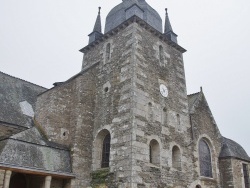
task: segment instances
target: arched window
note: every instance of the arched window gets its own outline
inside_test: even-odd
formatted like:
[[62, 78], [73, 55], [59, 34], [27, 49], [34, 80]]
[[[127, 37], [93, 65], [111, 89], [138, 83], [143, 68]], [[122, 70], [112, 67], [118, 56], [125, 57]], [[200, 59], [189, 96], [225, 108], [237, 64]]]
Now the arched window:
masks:
[[155, 165], [159, 165], [160, 163], [160, 147], [158, 142], [154, 139], [150, 141], [149, 148], [149, 155], [150, 163], [154, 164]]
[[163, 53], [164, 55], [163, 48], [160, 44], [159, 49], [159, 58], [160, 62], [163, 62], [164, 61], [164, 57]]
[[101, 166], [102, 168], [109, 167], [109, 163], [110, 151], [110, 134], [107, 134], [104, 139], [103, 142], [102, 157], [102, 161]]
[[209, 147], [207, 143], [207, 142], [204, 141], [204, 139], [201, 139], [199, 143], [199, 154], [200, 170], [200, 175], [206, 177], [212, 177], [212, 170], [211, 153]]
[[197, 185], [196, 188], [201, 188], [201, 186], [199, 185]]
[[172, 150], [172, 167], [176, 169], [181, 170], [181, 154], [180, 150], [178, 146], [174, 146]]
[[110, 157], [110, 148], [111, 136], [109, 131], [105, 129], [102, 129], [97, 135], [94, 141], [93, 146], [92, 154], [93, 158], [92, 164], [93, 170], [96, 170], [102, 168], [109, 167]]
[[106, 46], [106, 61], [109, 61], [110, 57], [111, 46], [109, 42]]

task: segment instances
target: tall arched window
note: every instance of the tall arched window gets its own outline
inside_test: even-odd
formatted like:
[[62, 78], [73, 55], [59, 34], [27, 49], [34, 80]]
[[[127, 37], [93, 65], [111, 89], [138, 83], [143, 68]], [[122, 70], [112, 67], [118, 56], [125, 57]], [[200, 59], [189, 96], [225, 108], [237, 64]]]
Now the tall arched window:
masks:
[[109, 42], [106, 46], [106, 61], [109, 61], [110, 57], [111, 46]]
[[212, 177], [212, 170], [211, 153], [209, 147], [207, 143], [204, 139], [201, 139], [199, 143], [199, 154], [200, 170], [200, 175], [206, 177]]
[[159, 165], [160, 163], [160, 147], [158, 142], [154, 139], [150, 141], [149, 148], [149, 155], [150, 163], [154, 164], [155, 165]]
[[101, 166], [102, 168], [109, 167], [109, 163], [110, 151], [110, 134], [107, 134], [104, 139], [103, 142], [102, 157], [102, 161]]
[[92, 161], [92, 166], [93, 170], [96, 170], [102, 168], [109, 167], [110, 157], [110, 147], [111, 137], [110, 132], [106, 129], [102, 129], [97, 135], [94, 141], [93, 145], [92, 156], [93, 156]]
[[176, 169], [181, 170], [181, 154], [180, 150], [178, 146], [174, 146], [172, 150], [172, 167]]

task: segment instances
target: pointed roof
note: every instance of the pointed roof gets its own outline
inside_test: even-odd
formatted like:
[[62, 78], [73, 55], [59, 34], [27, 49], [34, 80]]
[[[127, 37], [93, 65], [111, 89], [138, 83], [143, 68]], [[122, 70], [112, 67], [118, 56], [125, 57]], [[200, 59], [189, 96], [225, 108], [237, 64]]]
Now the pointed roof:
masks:
[[100, 12], [101, 8], [102, 7], [98, 7], [99, 11], [98, 12], [98, 16], [97, 16], [93, 31], [94, 33], [95, 31], [98, 32], [102, 33], [101, 20]]
[[89, 37], [89, 44], [95, 41], [102, 36], [103, 36], [102, 31], [101, 22], [101, 18], [100, 13], [101, 7], [98, 7], [99, 11], [98, 12], [98, 16], [97, 16], [93, 31], [88, 35]]
[[168, 39], [176, 43], [177, 43], [177, 36], [173, 31], [170, 21], [167, 10], [167, 8], [165, 9], [166, 11], [165, 22], [164, 35], [166, 35]]
[[167, 10], [169, 9], [165, 8], [166, 12], [165, 20], [165, 24], [164, 33], [166, 33], [173, 32], [173, 31], [169, 18]]

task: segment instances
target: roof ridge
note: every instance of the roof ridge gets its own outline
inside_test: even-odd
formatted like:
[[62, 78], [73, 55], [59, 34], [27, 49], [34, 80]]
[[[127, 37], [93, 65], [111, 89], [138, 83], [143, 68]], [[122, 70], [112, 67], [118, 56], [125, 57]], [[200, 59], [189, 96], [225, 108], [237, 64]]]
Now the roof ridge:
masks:
[[186, 96], [192, 96], [200, 93], [200, 91], [195, 93], [189, 94]]
[[49, 89], [47, 88], [46, 88], [37, 84], [33, 83], [29, 81], [27, 81], [23, 79], [13, 76], [9, 74], [5, 73], [1, 71], [0, 72], [1, 73], [7, 76], [17, 79], [21, 81], [23, 81], [36, 86], [46, 89]]

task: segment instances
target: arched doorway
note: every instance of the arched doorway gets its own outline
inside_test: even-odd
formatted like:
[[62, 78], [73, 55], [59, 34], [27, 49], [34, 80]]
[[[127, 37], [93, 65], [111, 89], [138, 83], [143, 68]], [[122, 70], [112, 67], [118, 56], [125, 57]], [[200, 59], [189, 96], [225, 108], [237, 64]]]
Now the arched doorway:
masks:
[[16, 173], [18, 174], [15, 174], [11, 177], [10, 184], [9, 188], [27, 188], [27, 183], [24, 175], [22, 174]]

